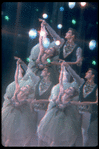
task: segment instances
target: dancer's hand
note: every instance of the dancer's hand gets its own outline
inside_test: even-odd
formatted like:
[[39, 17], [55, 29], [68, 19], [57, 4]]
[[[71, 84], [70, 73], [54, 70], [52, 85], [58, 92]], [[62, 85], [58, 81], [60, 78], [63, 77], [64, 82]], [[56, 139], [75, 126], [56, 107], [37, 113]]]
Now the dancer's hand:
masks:
[[37, 99], [32, 100], [34, 99], [27, 99], [27, 103], [28, 102], [30, 106], [30, 110], [33, 111], [34, 107], [34, 101]]
[[68, 65], [68, 63], [64, 61], [62, 63], [63, 66]]
[[17, 60], [17, 64], [21, 63], [22, 65], [22, 61], [21, 58], [19, 58], [15, 56], [14, 55], [14, 59]]
[[61, 67], [63, 70], [64, 66], [63, 61], [61, 64]]
[[14, 56], [14, 58], [15, 60], [20, 59], [16, 56]]
[[67, 104], [60, 104], [58, 105], [60, 109], [63, 109], [70, 105], [70, 102], [65, 103]]
[[14, 59], [16, 60], [20, 60], [22, 59], [16, 56], [14, 56]]
[[64, 63], [65, 61], [61, 59], [59, 60], [61, 67], [62, 69], [64, 67]]
[[59, 108], [62, 109], [66, 108], [65, 107], [63, 104], [59, 104]]
[[42, 19], [38, 18], [40, 19], [37, 19], [45, 25], [46, 23], [46, 21]]
[[17, 63], [18, 66], [20, 64], [20, 60], [18, 58]]
[[69, 66], [68, 62], [64, 62], [64, 66]]
[[64, 60], [63, 59], [59, 59], [59, 61], [61, 64]]
[[83, 59], [83, 58], [84, 57], [80, 58], [76, 61], [76, 64], [80, 63]]
[[41, 22], [44, 20], [39, 18], [38, 20]]
[[61, 67], [64, 68], [64, 66], [68, 66], [69, 65], [68, 62], [63, 61], [61, 64]]

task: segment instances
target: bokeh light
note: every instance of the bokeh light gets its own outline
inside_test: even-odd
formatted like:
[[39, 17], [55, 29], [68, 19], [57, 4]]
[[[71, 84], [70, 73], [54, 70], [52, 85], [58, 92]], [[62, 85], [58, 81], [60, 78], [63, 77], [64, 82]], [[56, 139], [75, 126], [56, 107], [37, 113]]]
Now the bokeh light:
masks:
[[45, 48], [49, 48], [48, 47], [50, 43], [50, 39], [49, 38], [45, 38], [43, 41], [43, 45]]
[[9, 16], [5, 16], [5, 18], [4, 16], [5, 20], [9, 21]]
[[45, 13], [41, 16], [45, 19], [49, 18], [47, 17], [49, 16]]
[[31, 29], [29, 32], [29, 37], [33, 39], [35, 39], [37, 36], [37, 30], [35, 29]]
[[96, 47], [96, 41], [95, 40], [91, 40], [89, 43], [89, 48], [90, 50], [94, 50]]
[[44, 31], [40, 31], [40, 36], [45, 36], [45, 32]]
[[62, 6], [58, 9], [60, 9], [60, 11], [64, 11], [64, 7]]
[[86, 4], [86, 2], [80, 2], [81, 6], [85, 6]]
[[51, 61], [48, 57], [47, 59], [47, 62], [50, 63], [51, 63]]
[[96, 23], [98, 26], [98, 21]]
[[55, 43], [58, 47], [61, 43], [58, 39]]
[[92, 60], [92, 64], [95, 65], [96, 65], [96, 61], [94, 60]]
[[63, 28], [62, 27], [62, 24], [58, 24], [57, 27], [59, 29]]
[[29, 62], [31, 60], [28, 58], [26, 58], [26, 61]]
[[72, 24], [76, 24], [76, 20], [74, 19], [72, 19]]
[[73, 9], [75, 7], [76, 3], [77, 2], [68, 2], [68, 5], [70, 9]]
[[36, 9], [37, 13], [39, 10], [37, 7]]

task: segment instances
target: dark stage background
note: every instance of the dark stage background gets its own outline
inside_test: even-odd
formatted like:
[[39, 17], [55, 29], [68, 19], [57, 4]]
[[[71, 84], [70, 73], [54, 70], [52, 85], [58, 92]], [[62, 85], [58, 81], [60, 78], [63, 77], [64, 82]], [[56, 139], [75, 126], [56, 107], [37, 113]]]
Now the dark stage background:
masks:
[[[7, 86], [9, 84], [14, 80], [14, 76], [16, 67], [16, 61], [14, 60], [14, 56], [20, 57], [27, 65], [28, 63], [26, 58], [28, 58], [30, 54], [31, 48], [38, 43], [38, 36], [34, 39], [30, 39], [29, 34], [28, 36], [29, 30], [33, 28], [37, 30], [37, 31], [40, 30], [40, 23], [37, 18], [42, 18], [43, 13], [47, 13], [48, 14], [48, 18], [46, 20], [55, 31], [63, 38], [64, 38], [65, 34], [68, 30], [69, 26], [77, 30], [78, 34], [78, 38], [77, 43], [78, 41], [79, 45], [83, 50], [83, 55], [84, 59], [83, 61], [81, 73], [82, 77], [83, 77], [88, 68], [91, 67], [97, 70], [98, 72], [98, 3], [96, 2], [87, 2], [86, 6], [82, 7], [79, 2], [77, 2], [74, 8], [70, 9], [68, 5], [68, 2], [5, 2], [1, 4], [1, 40], [2, 46], [1, 44], [2, 58], [2, 75], [1, 79], [2, 83], [2, 98], [4, 94]], [[90, 50], [89, 47], [89, 43], [92, 39], [97, 41], [96, 42], [96, 47], [94, 50]], [[56, 25], [60, 23], [64, 26], [60, 29], [58, 29]], [[76, 24], [72, 24], [72, 19], [76, 20]], [[60, 11], [60, 7], [64, 7], [64, 11]], [[92, 62], [93, 60], [97, 62], [95, 66]], [[60, 52], [60, 58], [62, 58], [62, 54]]]

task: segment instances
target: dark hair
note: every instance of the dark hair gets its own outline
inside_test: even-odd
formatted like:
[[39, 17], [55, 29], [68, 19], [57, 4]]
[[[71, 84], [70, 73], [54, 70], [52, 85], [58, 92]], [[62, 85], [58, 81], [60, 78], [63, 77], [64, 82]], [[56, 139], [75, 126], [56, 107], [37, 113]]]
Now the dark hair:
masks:
[[75, 39], [78, 38], [78, 34], [76, 30], [72, 28], [67, 29], [72, 31], [72, 35], [75, 35]]
[[92, 71], [92, 75], [94, 75], [94, 79], [96, 77], [97, 73], [98, 72], [94, 69], [92, 68], [87, 69]]

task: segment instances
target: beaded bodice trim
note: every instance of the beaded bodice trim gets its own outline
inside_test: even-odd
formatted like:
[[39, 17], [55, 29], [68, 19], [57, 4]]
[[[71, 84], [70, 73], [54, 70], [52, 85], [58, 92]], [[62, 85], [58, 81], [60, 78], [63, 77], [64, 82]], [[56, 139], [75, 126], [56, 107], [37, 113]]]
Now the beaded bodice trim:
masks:
[[72, 45], [71, 45], [66, 42], [65, 46], [67, 47], [64, 47], [64, 52], [63, 53], [65, 57], [66, 57], [71, 54], [74, 49], [76, 46], [76, 44]]
[[39, 94], [40, 96], [45, 92], [47, 91], [51, 84], [50, 80], [49, 82], [46, 82], [42, 79], [39, 85]]
[[83, 97], [86, 98], [88, 94], [89, 95], [91, 93], [96, 85], [94, 84], [90, 85], [87, 81], [83, 87]]

